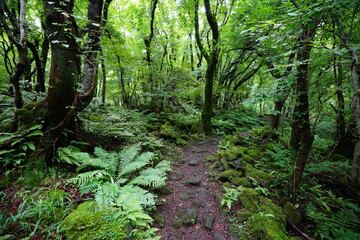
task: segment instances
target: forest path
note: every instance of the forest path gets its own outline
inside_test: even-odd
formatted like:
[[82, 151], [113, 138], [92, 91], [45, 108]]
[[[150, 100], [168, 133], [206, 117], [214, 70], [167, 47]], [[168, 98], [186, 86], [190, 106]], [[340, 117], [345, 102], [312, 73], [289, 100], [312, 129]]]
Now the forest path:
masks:
[[160, 228], [159, 234], [162, 236], [161, 240], [227, 240], [237, 239], [229, 234], [228, 229], [229, 225], [225, 216], [220, 213], [218, 205], [219, 199], [218, 194], [221, 186], [219, 183], [211, 181], [209, 175], [204, 159], [216, 152], [218, 148], [219, 138], [209, 138], [200, 142], [190, 143], [181, 150], [178, 160], [174, 163], [173, 170], [169, 175], [169, 179], [166, 184], [171, 190], [171, 194], [160, 195], [158, 199], [166, 199], [166, 201], [158, 206], [154, 214], [154, 218], [156, 222], [154, 226]]

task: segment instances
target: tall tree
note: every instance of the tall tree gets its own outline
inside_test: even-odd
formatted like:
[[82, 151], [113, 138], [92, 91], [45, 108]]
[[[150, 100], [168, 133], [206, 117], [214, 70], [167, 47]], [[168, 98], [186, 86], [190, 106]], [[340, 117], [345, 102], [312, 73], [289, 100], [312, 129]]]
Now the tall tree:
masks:
[[210, 48], [209, 53], [205, 50], [200, 38], [199, 31], [199, 18], [198, 14], [199, 4], [198, 0], [195, 0], [195, 35], [198, 47], [205, 59], [206, 59], [207, 65], [205, 76], [204, 102], [203, 107], [201, 114], [201, 124], [200, 129], [206, 133], [207, 135], [211, 134], [211, 120], [213, 113], [213, 85], [217, 67], [219, 54], [219, 49], [218, 42], [219, 44], [220, 35], [217, 22], [214, 14], [211, 10], [211, 6], [209, 0], [204, 0], [205, 11], [207, 20], [210, 26], [212, 33], [212, 39], [210, 44]]
[[[295, 149], [296, 153], [295, 166], [292, 179], [292, 192], [293, 194], [297, 192], [302, 176], [312, 145], [314, 138], [310, 125], [309, 112], [309, 97], [308, 93], [309, 77], [309, 64], [311, 51], [313, 46], [313, 42], [318, 26], [319, 22], [317, 14], [315, 14], [302, 22], [301, 33], [298, 39], [298, 46], [296, 56], [297, 63], [294, 87], [295, 89], [295, 105], [292, 120], [292, 130], [291, 134], [290, 145]], [[292, 1], [294, 5], [298, 10], [303, 11], [295, 1]]]
[[[18, 109], [22, 107], [24, 102], [23, 101], [20, 85], [20, 80], [29, 64], [28, 55], [26, 33], [26, 0], [19, 0], [19, 13], [18, 26], [11, 12], [8, 9], [4, 1], [5, 0], [0, 0], [0, 18], [1, 24], [11, 42], [16, 46], [18, 53], [18, 61], [16, 65], [13, 73], [11, 74], [10, 81], [14, 89], [15, 105]], [[5, 17], [13, 18], [9, 20], [14, 25], [15, 29], [10, 28]], [[19, 36], [17, 36], [17, 30], [19, 30]]]

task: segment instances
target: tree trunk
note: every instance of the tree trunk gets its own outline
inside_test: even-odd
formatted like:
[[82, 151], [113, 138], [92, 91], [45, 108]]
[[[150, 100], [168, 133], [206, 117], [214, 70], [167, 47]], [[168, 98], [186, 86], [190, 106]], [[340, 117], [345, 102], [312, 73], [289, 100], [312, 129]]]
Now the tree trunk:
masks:
[[206, 52], [201, 42], [199, 34], [199, 27], [198, 12], [199, 4], [196, 0], [195, 7], [195, 37], [199, 48], [201, 53], [205, 58], [207, 62], [207, 68], [205, 76], [204, 103], [201, 115], [201, 122], [200, 131], [202, 131], [209, 136], [211, 133], [211, 121], [213, 113], [213, 82], [216, 74], [216, 70], [218, 62], [219, 49], [218, 44], [220, 35], [219, 34], [218, 25], [215, 17], [212, 12], [209, 0], [204, 0], [205, 11], [207, 20], [211, 28], [212, 34], [212, 42], [211, 46], [210, 53]]
[[358, 58], [357, 51], [354, 47], [350, 47], [348, 40], [346, 43], [352, 58], [351, 71], [351, 77], [353, 86], [355, 91], [354, 93], [352, 105], [352, 109], [356, 124], [356, 141], [355, 145], [353, 158], [351, 172], [351, 183], [354, 188], [358, 187], [359, 176], [360, 158], [360, 96], [359, 73], [360, 75], [359, 68], [359, 63]]
[[314, 139], [310, 126], [309, 114], [308, 89], [308, 77], [309, 71], [308, 71], [310, 55], [312, 47], [312, 42], [316, 32], [318, 22], [313, 22], [309, 25], [315, 26], [311, 29], [309, 29], [305, 26], [303, 26], [303, 30], [299, 40], [299, 47], [297, 53], [297, 60], [298, 64], [297, 69], [295, 87], [296, 100], [292, 122], [292, 130], [290, 144], [296, 151], [296, 159], [292, 182], [292, 193], [294, 194], [297, 192], [312, 144]]
[[[19, 0], [20, 6], [19, 23], [20, 37], [19, 41], [16, 39], [7, 23], [5, 16], [11, 18], [11, 15], [8, 11], [5, 15], [5, 8], [7, 8], [3, 0], [0, 0], [0, 20], [3, 27], [10, 41], [17, 47], [18, 53], [18, 61], [13, 72], [10, 77], [10, 83], [12, 83], [15, 102], [15, 107], [18, 109], [22, 107], [24, 103], [23, 102], [21, 90], [20, 85], [20, 80], [24, 73], [28, 64], [27, 50], [25, 21], [26, 13], [26, 0]], [[15, 29], [13, 32], [16, 32]], [[16, 22], [12, 24], [16, 24]]]
[[85, 47], [84, 75], [83, 84], [81, 90], [81, 94], [79, 95], [80, 103], [77, 109], [80, 111], [86, 107], [90, 103], [94, 96], [96, 92], [98, 67], [98, 54], [100, 51], [100, 46], [101, 24], [103, 23], [102, 18], [102, 12], [104, 3], [103, 0], [89, 0], [90, 3], [88, 7], [88, 18], [89, 22], [87, 27], [88, 29], [88, 42]]
[[75, 37], [77, 34], [77, 27], [75, 21], [72, 16], [72, 10], [74, 6], [74, 0], [67, 1], [65, 5], [62, 0], [55, 0], [51, 3], [46, 0], [44, 0], [46, 26], [51, 44], [51, 64], [49, 82], [49, 86], [47, 98], [47, 116], [48, 132], [55, 145], [59, 140], [60, 134], [64, 128], [68, 128], [73, 129], [74, 123], [74, 110], [77, 103], [75, 85], [79, 82], [80, 72], [80, 52]]

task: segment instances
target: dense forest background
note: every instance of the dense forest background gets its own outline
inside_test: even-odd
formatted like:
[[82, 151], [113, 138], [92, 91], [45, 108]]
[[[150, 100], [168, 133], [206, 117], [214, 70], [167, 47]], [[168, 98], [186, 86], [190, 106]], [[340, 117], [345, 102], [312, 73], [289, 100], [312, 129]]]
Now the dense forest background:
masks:
[[[156, 200], [154, 189], [164, 188], [167, 173], [176, 154], [171, 149], [208, 136], [223, 135], [218, 152], [209, 164], [214, 180], [225, 182], [223, 204], [231, 208], [249, 188], [255, 189], [284, 209], [288, 223], [304, 238], [311, 236], [321, 239], [359, 239], [360, 93], [359, 70], [360, 28], [360, 1], [340, 0], [242, 0], [182, 0], [172, 1], [150, 0], [0, 0], [0, 149], [2, 202], [0, 216], [0, 239], [10, 239], [17, 235], [36, 239], [57, 238], [79, 239], [74, 230], [77, 221], [95, 221], [96, 214], [108, 214], [101, 227], [85, 234], [88, 238], [97, 232], [101, 239], [124, 239], [130, 235], [137, 239], [156, 239], [151, 216]], [[248, 239], [283, 239], [286, 234], [271, 238], [266, 231], [238, 220], [234, 224], [234, 234], [243, 238], [246, 231]], [[82, 220], [65, 217], [84, 200], [96, 203], [80, 214]], [[117, 236], [106, 236], [106, 228], [117, 228]], [[262, 214], [256, 220], [264, 221]]]

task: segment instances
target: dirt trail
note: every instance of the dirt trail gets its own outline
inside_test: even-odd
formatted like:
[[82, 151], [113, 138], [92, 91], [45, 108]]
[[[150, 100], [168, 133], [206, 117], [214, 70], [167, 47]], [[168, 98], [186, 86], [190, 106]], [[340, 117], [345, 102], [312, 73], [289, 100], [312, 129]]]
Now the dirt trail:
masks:
[[215, 138], [211, 138], [195, 143], [191, 143], [183, 149], [178, 161], [174, 164], [173, 171], [169, 176], [168, 186], [173, 192], [166, 195], [160, 195], [158, 199], [166, 199], [166, 201], [158, 207], [154, 215], [157, 222], [154, 226], [160, 228], [159, 232], [162, 236], [161, 240], [190, 240], [194, 239], [199, 240], [231, 240], [236, 239], [229, 234], [228, 229], [229, 224], [224, 215], [220, 214], [218, 206], [215, 200], [217, 193], [220, 189], [220, 185], [215, 182], [211, 182], [209, 177], [208, 170], [204, 163], [204, 159], [216, 152], [218, 145], [219, 139]]

